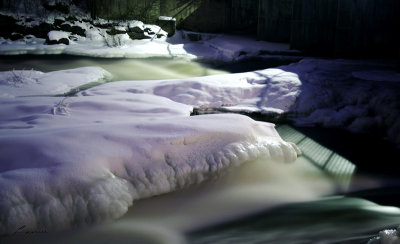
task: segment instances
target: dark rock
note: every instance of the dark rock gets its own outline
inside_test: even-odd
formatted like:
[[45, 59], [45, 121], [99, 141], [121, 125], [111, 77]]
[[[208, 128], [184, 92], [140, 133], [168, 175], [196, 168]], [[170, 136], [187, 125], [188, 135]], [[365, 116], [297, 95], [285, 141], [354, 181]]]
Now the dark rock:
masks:
[[18, 33], [12, 33], [10, 37], [10, 40], [14, 41], [17, 40], [22, 39], [24, 36], [22, 34]]
[[57, 18], [54, 20], [54, 25], [57, 26], [61, 26], [65, 21], [65, 20]]
[[126, 31], [119, 30], [115, 28], [111, 28], [113, 29], [107, 31], [108, 34], [110, 35], [125, 34], [128, 32]]
[[143, 29], [138, 26], [136, 26], [134, 27], [129, 29], [130, 32], [141, 33], [145, 32], [144, 31]]
[[59, 29], [63, 31], [70, 32], [72, 31], [72, 27], [71, 24], [67, 23], [62, 23], [64, 24], [61, 24]]
[[145, 32], [149, 34], [150, 35], [154, 35], [155, 33], [156, 32], [152, 31], [153, 30], [149, 28], [145, 28], [144, 31]]
[[128, 32], [129, 37], [134, 40], [150, 39], [152, 37], [150, 37], [146, 35], [142, 32], [141, 33], [133, 32]]
[[79, 20], [75, 17], [73, 16], [69, 16], [65, 18], [67, 19], [65, 20], [73, 22]]
[[28, 33], [37, 36], [35, 37], [43, 38], [47, 38], [47, 33], [54, 29], [55, 29], [54, 26], [48, 23], [42, 22], [44, 23], [41, 23], [37, 26], [33, 28], [33, 33]]
[[174, 19], [158, 19], [156, 22], [156, 24], [162, 28], [162, 29], [168, 33], [168, 37], [170, 37], [174, 35], [175, 34], [176, 26], [176, 20]]
[[9, 38], [13, 32], [20, 32], [15, 29], [15, 28], [17, 20], [12, 17], [0, 14], [0, 36], [1, 36], [5, 38]]
[[69, 36], [69, 40], [74, 41], [78, 41], [78, 38], [75, 36], [71, 36], [73, 35]]
[[14, 31], [12, 32], [21, 33], [25, 35], [29, 34], [33, 34], [33, 28], [24, 26], [24, 25], [15, 24], [15, 26], [13, 26]]
[[187, 37], [188, 37], [190, 41], [198, 41], [202, 40], [202, 36], [200, 34], [196, 33], [187, 33]]
[[80, 35], [81, 36], [85, 36], [85, 34], [86, 30], [79, 26], [74, 26], [76, 25], [72, 26], [71, 32], [74, 34]]
[[157, 38], [165, 37], [167, 35], [161, 34], [157, 34]]
[[61, 44], [69, 45], [69, 39], [67, 38], [62, 38], [58, 40], [49, 40], [47, 36], [46, 40], [46, 44], [50, 45]]

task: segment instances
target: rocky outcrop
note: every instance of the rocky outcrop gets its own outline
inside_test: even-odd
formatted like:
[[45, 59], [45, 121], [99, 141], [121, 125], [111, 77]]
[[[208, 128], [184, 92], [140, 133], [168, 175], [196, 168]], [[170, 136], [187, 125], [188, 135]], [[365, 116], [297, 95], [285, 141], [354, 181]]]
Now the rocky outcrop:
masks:
[[[91, 30], [97, 32], [106, 39], [105, 33], [112, 38], [119, 35], [126, 35], [125, 40], [138, 40], [156, 38], [164, 38], [168, 35], [165, 31], [154, 25], [147, 25], [142, 22], [133, 20], [127, 21], [105, 20], [101, 19], [91, 20], [69, 16], [60, 16], [51, 21], [36, 17], [27, 17], [23, 15], [14, 15], [0, 14], [0, 36], [13, 41], [26, 38], [23, 36], [32, 35], [38, 38], [46, 39], [46, 44], [64, 44], [68, 45], [72, 41], [78, 41], [82, 37], [86, 37], [87, 30]], [[68, 33], [64, 38], [52, 39], [47, 35], [52, 31], [58, 31]], [[171, 20], [167, 20], [165, 23], [172, 24]], [[170, 32], [174, 29], [173, 27]]]

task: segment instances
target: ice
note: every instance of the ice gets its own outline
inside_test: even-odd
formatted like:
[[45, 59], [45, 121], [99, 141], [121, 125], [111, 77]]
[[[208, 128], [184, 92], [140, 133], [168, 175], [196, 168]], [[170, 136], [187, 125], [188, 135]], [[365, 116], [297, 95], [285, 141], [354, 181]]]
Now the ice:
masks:
[[166, 193], [198, 183], [210, 178], [218, 177], [229, 169], [259, 157], [264, 157], [275, 161], [288, 162], [294, 161], [297, 155], [296, 148], [293, 144], [285, 142], [279, 137], [272, 124], [254, 121], [244, 116], [230, 114], [189, 117], [192, 107], [162, 97], [149, 94], [120, 93], [115, 95], [105, 95], [70, 97], [36, 97], [0, 98], [0, 133], [0, 234], [12, 233], [25, 224], [27, 230], [45, 229], [49, 231], [101, 222], [122, 216], [132, 204], [136, 200]]
[[104, 82], [111, 79], [111, 74], [102, 68], [96, 67], [83, 67], [79, 68], [45, 73], [33, 70], [17, 70], [0, 72], [0, 97], [36, 96], [43, 95], [58, 95], [70, 92], [71, 90], [78, 89], [80, 86], [96, 82]]

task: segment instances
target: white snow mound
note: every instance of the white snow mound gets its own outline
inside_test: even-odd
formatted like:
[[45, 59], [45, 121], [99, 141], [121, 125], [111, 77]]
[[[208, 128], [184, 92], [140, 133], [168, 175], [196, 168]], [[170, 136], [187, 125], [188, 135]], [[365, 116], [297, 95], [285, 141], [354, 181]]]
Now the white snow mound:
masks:
[[296, 146], [281, 139], [272, 124], [252, 120], [244, 116], [228, 114], [221, 115], [189, 116], [192, 107], [155, 95], [125, 93], [125, 94], [72, 97], [64, 98], [56, 97], [0, 98], [0, 204], [0, 234], [13, 233], [21, 226], [26, 226], [24, 230], [36, 230], [45, 229], [49, 231], [95, 223], [117, 218], [124, 214], [135, 200], [169, 192], [201, 182], [206, 179], [220, 175], [230, 168], [259, 157], [263, 157], [285, 162], [295, 161], [297, 154]]

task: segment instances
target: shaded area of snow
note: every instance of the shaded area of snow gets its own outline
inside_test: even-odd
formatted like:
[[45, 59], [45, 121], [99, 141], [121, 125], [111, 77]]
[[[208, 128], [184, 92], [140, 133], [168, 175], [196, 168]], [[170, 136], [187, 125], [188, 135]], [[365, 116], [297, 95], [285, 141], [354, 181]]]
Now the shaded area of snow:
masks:
[[111, 74], [99, 67], [85, 67], [73, 69], [57, 71], [45, 73], [33, 70], [17, 70], [2, 72], [0, 72], [0, 97], [34, 96], [45, 95], [58, 95], [70, 92], [72, 90], [77, 90], [78, 92], [80, 86], [87, 85], [91, 83], [100, 83], [111, 79]]

